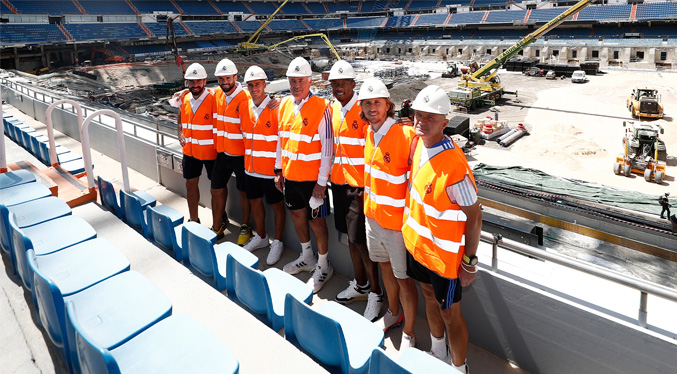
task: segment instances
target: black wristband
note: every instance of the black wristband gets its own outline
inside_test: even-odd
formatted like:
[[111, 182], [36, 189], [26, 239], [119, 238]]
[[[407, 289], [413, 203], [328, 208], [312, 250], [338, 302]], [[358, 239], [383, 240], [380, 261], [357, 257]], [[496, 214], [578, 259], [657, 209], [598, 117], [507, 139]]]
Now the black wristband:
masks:
[[274, 169], [274, 173], [277, 174], [282, 172], [282, 169]]

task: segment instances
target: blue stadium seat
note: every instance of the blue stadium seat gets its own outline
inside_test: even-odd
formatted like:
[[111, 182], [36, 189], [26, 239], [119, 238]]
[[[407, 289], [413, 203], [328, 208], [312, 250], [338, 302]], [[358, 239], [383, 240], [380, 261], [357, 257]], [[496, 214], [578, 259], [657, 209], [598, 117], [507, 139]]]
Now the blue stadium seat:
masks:
[[421, 14], [416, 22], [416, 26], [437, 26], [444, 25], [449, 14]]
[[485, 14], [485, 12], [472, 12], [468, 13], [454, 13], [447, 24], [447, 25], [454, 24], [480, 24]]
[[[38, 145], [39, 148], [38, 159], [42, 162], [47, 165], [51, 165], [49, 152], [50, 148], [49, 142], [40, 142]], [[57, 144], [55, 144], [56, 153], [58, 157], [58, 155], [64, 153], [71, 151], [67, 148]]]
[[185, 256], [183, 253], [181, 245], [182, 224], [184, 220], [184, 216], [178, 211], [166, 205], [162, 205], [154, 207], [147, 207], [148, 217], [155, 244], [166, 250], [170, 250], [174, 252], [174, 256], [177, 261], [182, 262]]
[[203, 1], [178, 1], [174, 1], [183, 11], [187, 15], [217, 15], [218, 13], [215, 8], [211, 6], [209, 2]]
[[395, 361], [390, 357], [379, 347], [373, 350], [369, 364], [369, 374], [426, 374], [430, 373], [441, 374], [458, 374], [459, 372], [448, 364], [438, 359], [427, 353], [415, 348], [411, 348], [405, 349]]
[[309, 30], [301, 21], [297, 20], [272, 20], [268, 26], [271, 30], [276, 31], [290, 31], [288, 30], [296, 31], [300, 30], [307, 31]]
[[[526, 15], [526, 10], [511, 10], [507, 11], [490, 11], [485, 23], [504, 23], [523, 22]], [[501, 2], [505, 4], [505, 1]]]
[[241, 12], [245, 14], [251, 13], [245, 5], [238, 1], [237, 2], [223, 1], [216, 2], [215, 1], [211, 3], [216, 6], [222, 13], [226, 14], [232, 12]]
[[214, 279], [213, 285], [217, 290], [221, 291], [226, 288], [226, 280], [227, 274], [226, 265], [227, 257], [229, 254], [235, 257], [239, 261], [247, 266], [254, 268], [258, 267], [258, 257], [241, 247], [233, 243], [226, 242], [216, 245], [216, 234], [209, 229], [195, 222], [188, 222], [183, 225], [182, 242], [182, 250], [185, 258], [186, 254], [190, 265], [202, 275]]
[[69, 367], [67, 336], [65, 313], [65, 299], [115, 275], [129, 270], [130, 264], [121, 251], [105, 239], [93, 239], [45, 256], [35, 256], [34, 250], [29, 250], [26, 254], [29, 267], [33, 277], [34, 290], [33, 297], [39, 316], [39, 320], [50, 339], [64, 359]]
[[637, 4], [636, 14], [635, 19], [639, 20], [646, 19], [656, 19], [675, 18], [677, 15], [677, 3], [671, 1], [667, 2], [662, 2], [640, 3]]
[[124, 212], [121, 210], [119, 196], [116, 192], [114, 188], [112, 183], [98, 175], [97, 181], [102, 205], [115, 214], [119, 219], [124, 219]]
[[273, 330], [277, 331], [284, 327], [285, 298], [287, 294], [307, 304], [312, 300], [312, 288], [295, 277], [276, 268], [270, 268], [262, 272], [241, 263], [232, 256], [227, 255], [227, 271], [228, 277], [226, 282], [228, 295], [232, 295], [258, 315], [266, 315], [268, 324]]
[[12, 242], [13, 256], [16, 261], [16, 270], [23, 282], [26, 289], [32, 292], [32, 283], [33, 275], [27, 263], [26, 252], [32, 248], [36, 256], [40, 256], [50, 254], [97, 237], [96, 233], [92, 226], [81, 218], [71, 215], [53, 219], [33, 226], [21, 229], [17, 226], [14, 213], [9, 213], [9, 220]]
[[99, 347], [83, 326], [86, 322], [74, 309], [72, 303], [68, 303], [67, 308], [69, 317], [76, 333], [75, 338], [80, 366], [87, 369], [83, 373], [109, 374], [180, 373], [210, 373], [233, 374], [239, 372], [239, 364], [236, 358], [216, 336], [192, 318], [184, 314], [176, 314], [157, 323], [124, 344], [113, 349]]
[[327, 14], [327, 11], [322, 3], [306, 2], [305, 4], [307, 8], [311, 11], [312, 14]]
[[64, 42], [68, 41], [65, 35], [53, 24], [31, 24], [9, 23], [0, 23], [0, 43], [4, 44], [21, 43], [23, 44], [28, 43], [55, 42]]
[[0, 190], [0, 204], [1, 204], [7, 207], [46, 197], [52, 195], [51, 190], [38, 182], [31, 182], [1, 189]]
[[82, 176], [85, 172], [85, 166], [84, 161], [81, 156], [78, 155], [79, 158], [77, 158], [63, 162], [59, 162], [59, 166], [64, 170], [68, 171], [71, 174], [77, 177]]
[[40, 134], [35, 134], [37, 135], [32, 135], [30, 138], [30, 152], [39, 159], [40, 151], [40, 143], [48, 143], [49, 139], [47, 136]]
[[386, 17], [354, 17], [346, 19], [346, 28], [376, 28], [380, 27], [383, 22], [385, 21]]
[[[139, 273], [134, 271], [128, 271], [107, 279], [89, 288], [64, 299], [66, 303], [71, 304], [68, 313], [74, 313], [82, 321], [78, 333], [87, 335], [95, 346], [104, 349], [111, 350], [123, 344], [158, 322], [170, 316], [172, 309], [171, 302], [155, 284]], [[77, 347], [74, 327], [69, 320], [66, 324], [66, 328], [68, 340], [69, 355], [76, 373], [82, 369], [77, 360]]]
[[394, 16], [389, 18], [386, 24], [386, 27], [410, 27], [416, 17], [413, 15], [407, 15], [405, 16]]
[[81, 14], [78, 9], [72, 1], [64, 0], [10, 0], [11, 4], [15, 7], [20, 14], [47, 14], [51, 15], [74, 14]]
[[359, 12], [358, 11], [360, 3], [359, 1], [354, 1], [350, 2], [342, 2], [338, 3], [330, 2], [324, 2], [330, 14], [334, 14], [339, 11], [345, 11], [353, 13]]
[[367, 373], [371, 352], [376, 348], [382, 346], [384, 335], [382, 330], [359, 314], [333, 301], [329, 301], [317, 308], [313, 308], [287, 294], [285, 302], [284, 326], [286, 339], [296, 343], [320, 361], [329, 366], [340, 368], [343, 374], [360, 373]]
[[418, 1], [412, 1], [408, 6], [407, 10], [423, 10], [436, 9], [438, 1], [436, 0], [431, 1], [427, 0], [422, 0]]
[[214, 35], [221, 34], [225, 35], [230, 34], [237, 33], [237, 31], [231, 22], [227, 21], [189, 21], [184, 22], [191, 30], [194, 34], [199, 35]]
[[180, 14], [178, 10], [170, 1], [166, 0], [130, 0], [135, 7], [140, 13], [152, 13], [156, 11], [172, 12], [176, 14]]
[[94, 14], [98, 15], [102, 14], [109, 15], [133, 15], [135, 14], [131, 7], [123, 0], [108, 0], [104, 1], [82, 0], [78, 1], [87, 14]]
[[339, 18], [325, 18], [321, 19], [305, 19], [304, 22], [309, 26], [311, 30], [318, 30], [343, 29], [344, 25], [343, 20]]
[[0, 189], [14, 186], [32, 182], [35, 182], [36, 180], [35, 176], [27, 170], [18, 170], [14, 171], [10, 171], [0, 174]]
[[150, 226], [148, 226], [148, 220], [146, 210], [147, 206], [155, 206], [156, 202], [155, 198], [146, 192], [140, 191], [135, 191], [131, 193], [128, 193], [121, 189], [120, 192], [120, 208], [124, 215], [124, 218], [127, 224], [140, 231], [145, 238], [150, 239], [152, 238], [152, 232]]
[[28, 149], [30, 148], [30, 143], [29, 134], [34, 132], [37, 131], [33, 128], [29, 126], [20, 129], [20, 133], [17, 134], [18, 142], [23, 148]]

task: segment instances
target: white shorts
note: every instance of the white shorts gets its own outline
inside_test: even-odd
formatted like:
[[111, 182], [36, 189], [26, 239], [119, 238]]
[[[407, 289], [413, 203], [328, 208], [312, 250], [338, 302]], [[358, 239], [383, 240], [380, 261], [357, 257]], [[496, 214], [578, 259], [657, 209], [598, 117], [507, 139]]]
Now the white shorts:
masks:
[[406, 260], [406, 254], [407, 250], [404, 243], [402, 232], [384, 228], [375, 220], [366, 216], [366, 224], [367, 245], [370, 259], [374, 262], [390, 262], [395, 277], [399, 279], [408, 279]]

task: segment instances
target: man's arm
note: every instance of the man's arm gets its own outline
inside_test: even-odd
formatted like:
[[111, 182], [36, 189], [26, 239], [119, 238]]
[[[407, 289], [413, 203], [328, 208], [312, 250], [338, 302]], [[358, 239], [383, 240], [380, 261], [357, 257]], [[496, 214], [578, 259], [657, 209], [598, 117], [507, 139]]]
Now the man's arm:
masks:
[[182, 129], [181, 116], [181, 112], [180, 110], [177, 117], [178, 139], [179, 141], [181, 146], [184, 147], [186, 143], [185, 137], [184, 137]]
[[331, 122], [331, 116], [330, 107], [327, 105], [322, 119], [318, 128], [318, 132], [320, 137], [321, 147], [321, 163], [318, 175], [318, 179], [313, 191], [313, 196], [323, 198], [325, 195], [326, 185], [328, 181], [331, 170], [333, 159], [334, 146], [333, 141], [333, 130]]
[[[479, 201], [476, 201], [472, 206], [461, 206], [461, 209], [467, 217], [465, 235], [465, 255], [471, 257], [476, 255], [480, 239], [482, 223], [482, 213]], [[470, 265], [461, 264], [459, 268], [459, 277], [462, 287], [468, 286], [476, 277], [476, 269], [474, 270]], [[472, 273], [467, 270], [471, 269]]]

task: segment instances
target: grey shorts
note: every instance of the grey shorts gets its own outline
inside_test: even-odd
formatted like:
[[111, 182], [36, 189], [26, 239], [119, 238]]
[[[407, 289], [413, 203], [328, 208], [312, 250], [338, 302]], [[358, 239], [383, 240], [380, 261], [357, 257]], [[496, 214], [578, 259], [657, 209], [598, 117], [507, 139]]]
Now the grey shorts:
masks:
[[367, 245], [370, 259], [374, 262], [390, 262], [395, 277], [399, 279], [408, 279], [407, 271], [406, 254], [407, 250], [404, 243], [402, 232], [388, 229], [382, 227], [372, 218], [366, 217], [366, 227]]

